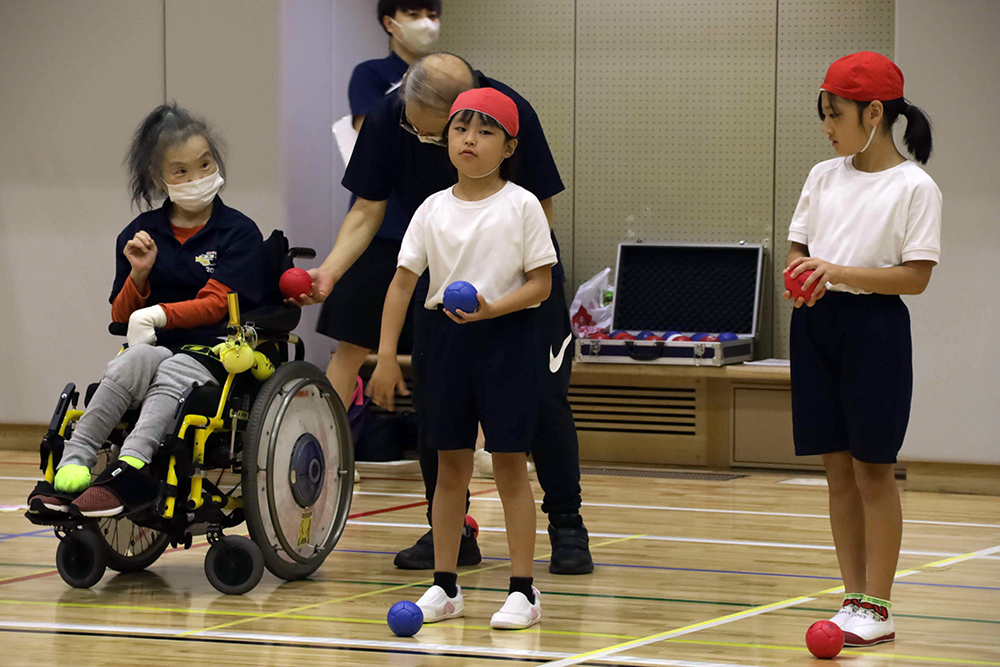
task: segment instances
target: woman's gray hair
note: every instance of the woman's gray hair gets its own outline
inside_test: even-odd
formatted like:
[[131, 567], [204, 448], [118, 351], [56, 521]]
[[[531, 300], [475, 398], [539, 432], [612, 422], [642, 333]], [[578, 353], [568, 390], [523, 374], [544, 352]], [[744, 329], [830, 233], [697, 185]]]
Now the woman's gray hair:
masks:
[[129, 190], [133, 204], [141, 209], [144, 201], [147, 208], [153, 208], [153, 202], [166, 194], [163, 189], [161, 171], [165, 151], [171, 147], [186, 142], [191, 136], [201, 136], [205, 138], [222, 178], [226, 178], [225, 147], [220, 137], [215, 134], [204, 120], [172, 103], [159, 106], [146, 117], [136, 130], [128, 153], [125, 160], [129, 173]]
[[409, 68], [402, 79], [398, 93], [404, 104], [413, 105], [447, 116], [459, 94], [475, 86], [474, 70], [470, 64], [459, 56], [448, 53], [436, 53], [424, 57], [414, 62]]

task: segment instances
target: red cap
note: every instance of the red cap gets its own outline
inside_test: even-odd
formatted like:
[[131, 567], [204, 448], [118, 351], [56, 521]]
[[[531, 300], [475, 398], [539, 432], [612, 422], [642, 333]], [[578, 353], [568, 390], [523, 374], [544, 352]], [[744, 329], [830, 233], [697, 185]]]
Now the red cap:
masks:
[[511, 137], [516, 137], [519, 129], [519, 116], [516, 104], [510, 97], [495, 89], [486, 87], [467, 90], [460, 94], [453, 104], [449, 117], [453, 116], [459, 111], [467, 109], [482, 113], [496, 120], [507, 132]]
[[829, 67], [821, 89], [846, 99], [867, 102], [878, 100], [883, 101], [893, 100], [903, 97], [903, 74], [896, 64], [883, 55], [868, 51], [863, 51], [839, 58]]

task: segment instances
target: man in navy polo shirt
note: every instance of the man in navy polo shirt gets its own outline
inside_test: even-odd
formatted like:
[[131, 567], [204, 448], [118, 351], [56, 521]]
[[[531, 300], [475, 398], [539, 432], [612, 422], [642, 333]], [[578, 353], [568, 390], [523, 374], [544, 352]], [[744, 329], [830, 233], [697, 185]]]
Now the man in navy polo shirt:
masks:
[[[312, 270], [313, 291], [303, 304], [338, 298], [340, 290], [364, 295], [364, 307], [343, 314], [343, 326], [355, 328], [359, 336], [370, 336], [371, 344], [340, 345], [328, 374], [341, 397], [350, 396], [357, 372], [370, 351], [377, 348], [386, 287], [373, 288], [378, 282], [370, 264], [353, 266], [374, 238], [398, 232], [380, 229], [390, 196], [397, 199], [409, 219], [428, 196], [454, 185], [457, 179], [442, 138], [451, 105], [460, 93], [475, 87], [493, 87], [511, 97], [517, 103], [521, 124], [514, 182], [532, 192], [541, 202], [551, 225], [553, 217], [552, 198], [564, 188], [536, 114], [528, 102], [507, 86], [480, 73], [456, 55], [434, 54], [415, 62], [405, 76], [398, 95], [388, 95], [369, 110], [342, 184], [358, 197], [342, 225], [333, 250], [320, 268]], [[581, 574], [593, 571], [587, 532], [580, 515], [579, 456], [574, 420], [567, 398], [572, 359], [564, 353], [571, 336], [562, 265], [554, 266], [551, 296], [539, 308], [545, 350], [539, 349], [539, 361], [546, 369], [532, 450], [540, 484], [545, 492], [542, 510], [548, 514], [552, 556], [549, 571], [559, 574]], [[395, 565], [405, 569], [432, 569], [434, 565], [432, 531], [427, 532], [415, 545], [397, 554]], [[420, 443], [418, 447], [427, 500], [432, 503], [437, 474], [437, 456]], [[482, 560], [474, 537], [466, 530], [459, 556], [459, 565], [474, 565]], [[413, 361], [418, 419], [421, 402], [434, 399], [420, 394], [421, 342], [415, 339]], [[395, 260], [384, 268], [387, 286], [395, 270]], [[423, 304], [420, 284], [413, 301]], [[423, 309], [418, 307], [414, 317], [421, 317]]]

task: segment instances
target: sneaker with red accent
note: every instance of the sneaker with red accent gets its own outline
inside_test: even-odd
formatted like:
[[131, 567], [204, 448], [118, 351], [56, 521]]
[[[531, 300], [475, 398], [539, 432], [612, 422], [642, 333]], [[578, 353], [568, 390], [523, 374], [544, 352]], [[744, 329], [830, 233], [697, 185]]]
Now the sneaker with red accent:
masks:
[[455, 597], [449, 597], [441, 586], [434, 585], [427, 590], [416, 603], [423, 613], [423, 623], [431, 623], [464, 616], [464, 599], [460, 586], [457, 586], [457, 593]]
[[87, 490], [82, 493], [72, 504], [70, 513], [78, 512], [87, 517], [102, 517], [115, 516], [125, 511], [131, 511], [154, 502], [157, 498], [159, 489], [157, 482], [147, 475], [146, 468], [140, 471], [127, 463], [120, 460], [104, 470]]
[[842, 627], [845, 639], [845, 646], [869, 646], [891, 641], [895, 639], [894, 624], [890, 610], [885, 606], [863, 600], [852, 617]]
[[501, 609], [492, 616], [490, 624], [493, 629], [522, 629], [530, 627], [541, 621], [541, 614], [540, 593], [537, 588], [532, 587], [535, 600], [532, 604], [522, 592], [515, 592], [510, 594]]
[[829, 620], [843, 630], [846, 624], [853, 618], [860, 607], [861, 603], [861, 599], [859, 595], [858, 597], [845, 597], [841, 609]]

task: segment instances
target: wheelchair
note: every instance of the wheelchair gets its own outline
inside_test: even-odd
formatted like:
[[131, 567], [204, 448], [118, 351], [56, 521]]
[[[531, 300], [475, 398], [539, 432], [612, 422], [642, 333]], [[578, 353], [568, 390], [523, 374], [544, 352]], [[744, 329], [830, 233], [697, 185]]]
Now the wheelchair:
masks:
[[[53, 527], [59, 542], [55, 559], [60, 576], [71, 587], [88, 588], [99, 582], [107, 568], [124, 573], [141, 571], [154, 563], [168, 548], [192, 549], [193, 536], [206, 535], [209, 545], [203, 566], [209, 582], [221, 593], [239, 595], [254, 589], [266, 568], [277, 577], [290, 581], [306, 578], [319, 568], [341, 537], [351, 506], [354, 480], [354, 460], [350, 424], [342, 402], [321, 370], [304, 360], [304, 344], [291, 332], [299, 322], [300, 309], [282, 304], [277, 278], [297, 257], [312, 258], [316, 252], [306, 248], [291, 248], [279, 230], [263, 244], [269, 279], [267, 305], [240, 316], [237, 295], [229, 294], [229, 343], [246, 345], [268, 357], [270, 374], [229, 369], [223, 385], [192, 387], [182, 396], [171, 425], [148, 467], [160, 484], [156, 501], [113, 517], [88, 518], [78, 514], [26, 512], [33, 524]], [[64, 387], [40, 447], [40, 467], [48, 484], [52, 482], [64, 446], [84, 411], [76, 409], [80, 395], [72, 382]], [[139, 410], [129, 410], [100, 450], [93, 477], [116, 460], [121, 446], [138, 418]], [[245, 522], [250, 538], [222, 533]], [[127, 325], [111, 324], [111, 334], [124, 334]], [[96, 382], [85, 392], [85, 407], [97, 388]]]

